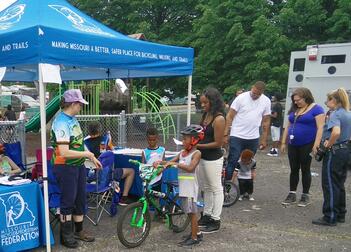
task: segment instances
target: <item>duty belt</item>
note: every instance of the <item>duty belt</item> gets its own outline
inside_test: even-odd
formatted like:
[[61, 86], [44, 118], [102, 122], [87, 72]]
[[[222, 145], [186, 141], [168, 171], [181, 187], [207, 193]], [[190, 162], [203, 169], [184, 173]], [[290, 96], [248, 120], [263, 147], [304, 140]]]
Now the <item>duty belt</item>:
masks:
[[341, 143], [339, 144], [335, 144], [331, 147], [333, 151], [337, 151], [336, 150], [348, 148], [348, 144], [346, 143]]

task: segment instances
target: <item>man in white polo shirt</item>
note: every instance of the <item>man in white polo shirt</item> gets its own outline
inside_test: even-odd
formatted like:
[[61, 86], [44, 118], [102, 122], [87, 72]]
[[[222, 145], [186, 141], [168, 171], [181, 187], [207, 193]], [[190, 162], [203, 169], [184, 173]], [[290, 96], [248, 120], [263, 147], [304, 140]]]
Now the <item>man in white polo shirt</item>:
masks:
[[250, 91], [242, 93], [234, 100], [226, 117], [226, 124], [224, 138], [224, 142], [227, 143], [229, 139], [229, 152], [227, 170], [227, 179], [231, 179], [235, 167], [239, 159], [241, 152], [245, 149], [249, 149], [255, 153], [256, 153], [259, 143], [260, 134], [259, 129], [262, 122], [262, 135], [260, 143], [260, 149], [264, 149], [267, 145], [267, 137], [270, 126], [271, 102], [269, 98], [263, 94], [265, 89], [265, 83], [261, 81], [257, 81], [252, 87]]

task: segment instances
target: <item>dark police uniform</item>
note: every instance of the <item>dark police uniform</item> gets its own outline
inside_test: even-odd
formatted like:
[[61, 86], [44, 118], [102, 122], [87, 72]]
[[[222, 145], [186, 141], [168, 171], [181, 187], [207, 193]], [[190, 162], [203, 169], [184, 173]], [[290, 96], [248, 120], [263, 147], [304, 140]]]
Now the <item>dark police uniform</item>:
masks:
[[337, 220], [345, 219], [346, 208], [345, 189], [344, 185], [347, 174], [347, 167], [349, 159], [348, 141], [350, 140], [351, 134], [351, 112], [347, 111], [343, 108], [339, 108], [332, 112], [325, 126], [323, 134], [323, 140], [329, 140], [333, 127], [337, 126], [340, 127], [340, 136], [335, 143], [326, 154], [323, 160], [322, 173], [322, 186], [324, 199], [323, 208], [324, 219], [331, 223], [336, 223]]

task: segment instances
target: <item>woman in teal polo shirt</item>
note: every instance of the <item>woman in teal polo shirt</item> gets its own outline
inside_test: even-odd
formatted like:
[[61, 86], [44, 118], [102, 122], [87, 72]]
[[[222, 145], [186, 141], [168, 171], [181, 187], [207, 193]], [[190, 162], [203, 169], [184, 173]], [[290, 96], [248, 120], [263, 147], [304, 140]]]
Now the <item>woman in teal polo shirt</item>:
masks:
[[[84, 99], [80, 90], [76, 89], [72, 89], [65, 92], [61, 101], [61, 106], [62, 112], [59, 113], [53, 122], [51, 134], [51, 143], [54, 149], [53, 161], [54, 165], [53, 171], [57, 179], [61, 191], [60, 200], [60, 226], [61, 242], [64, 246], [75, 249], [78, 245], [77, 239], [89, 242], [95, 241], [94, 238], [83, 231], [83, 217], [85, 213], [86, 201], [86, 173], [84, 163], [86, 158], [91, 160], [97, 168], [101, 168], [101, 163], [97, 160], [92, 152], [84, 151], [83, 134], [78, 121], [75, 116], [80, 112], [82, 105], [89, 103]], [[74, 233], [73, 229], [72, 214], [74, 223]]]

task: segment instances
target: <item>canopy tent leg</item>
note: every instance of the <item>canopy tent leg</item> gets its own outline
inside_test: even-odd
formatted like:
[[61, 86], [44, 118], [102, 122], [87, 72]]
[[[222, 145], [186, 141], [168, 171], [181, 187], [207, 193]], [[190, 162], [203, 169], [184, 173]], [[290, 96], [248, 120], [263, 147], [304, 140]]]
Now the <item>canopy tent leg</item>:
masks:
[[189, 75], [188, 82], [188, 94], [187, 111], [187, 125], [190, 125], [191, 119], [191, 104], [192, 98], [191, 100], [192, 92], [192, 75]]
[[42, 159], [43, 180], [44, 186], [44, 206], [45, 218], [46, 240], [46, 251], [51, 252], [50, 230], [49, 207], [48, 187], [47, 172], [47, 155], [46, 148], [47, 150], [46, 141], [46, 113], [45, 109], [46, 105], [45, 100], [45, 85], [40, 67], [38, 65], [39, 85], [39, 89], [40, 111], [40, 115], [41, 133], [41, 137]]

